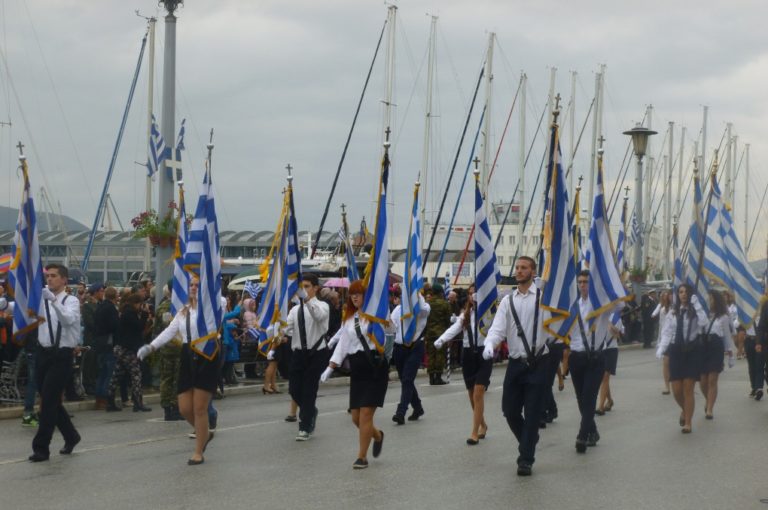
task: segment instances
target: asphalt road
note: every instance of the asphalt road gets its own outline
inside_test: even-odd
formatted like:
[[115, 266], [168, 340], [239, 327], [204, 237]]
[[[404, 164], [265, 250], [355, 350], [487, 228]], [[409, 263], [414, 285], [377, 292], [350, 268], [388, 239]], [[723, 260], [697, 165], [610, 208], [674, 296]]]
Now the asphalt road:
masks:
[[[296, 425], [283, 422], [289, 406], [286, 394], [233, 396], [217, 402], [220, 413], [219, 429], [202, 466], [186, 466], [192, 447], [187, 424], [162, 422], [159, 407], [151, 413], [81, 411], [74, 418], [83, 440], [70, 458], [54, 453], [48, 462], [33, 464], [26, 461], [34, 431], [20, 427], [18, 419], [0, 421], [0, 509], [182, 509], [191, 508], [258, 509], [395, 508], [428, 509], [564, 508], [571, 509], [767, 509], [768, 487], [766, 476], [768, 404], [747, 398], [746, 361], [723, 373], [714, 421], [703, 420], [703, 399], [698, 391], [692, 434], [683, 436], [677, 423], [679, 412], [671, 396], [661, 396], [660, 366], [649, 349], [621, 351], [618, 376], [612, 380], [615, 409], [597, 420], [602, 440], [584, 456], [573, 450], [579, 417], [570, 380], [564, 392], [556, 392], [561, 417], [542, 432], [532, 478], [516, 477], [517, 445], [501, 414], [500, 401], [504, 367], [496, 367], [486, 403], [488, 437], [477, 446], [466, 446], [471, 420], [467, 396], [459, 373], [448, 386], [430, 387], [423, 376], [418, 381], [427, 414], [419, 422], [398, 426], [390, 421], [399, 393], [399, 383], [391, 383], [385, 407], [377, 412], [376, 423], [387, 433], [383, 453], [365, 470], [352, 470], [357, 450], [357, 432], [346, 412], [348, 387], [339, 380], [320, 388], [318, 429], [309, 442], [295, 442]], [[56, 453], [63, 443], [58, 433], [51, 448]]]

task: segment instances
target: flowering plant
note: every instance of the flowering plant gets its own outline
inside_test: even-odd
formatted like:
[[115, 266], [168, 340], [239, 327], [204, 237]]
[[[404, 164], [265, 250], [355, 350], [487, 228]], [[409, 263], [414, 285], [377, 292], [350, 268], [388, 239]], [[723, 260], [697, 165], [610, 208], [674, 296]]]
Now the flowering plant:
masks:
[[169, 204], [169, 209], [166, 215], [161, 218], [156, 210], [152, 209], [142, 212], [131, 220], [134, 231], [133, 238], [174, 238], [176, 235], [178, 205], [172, 200]]

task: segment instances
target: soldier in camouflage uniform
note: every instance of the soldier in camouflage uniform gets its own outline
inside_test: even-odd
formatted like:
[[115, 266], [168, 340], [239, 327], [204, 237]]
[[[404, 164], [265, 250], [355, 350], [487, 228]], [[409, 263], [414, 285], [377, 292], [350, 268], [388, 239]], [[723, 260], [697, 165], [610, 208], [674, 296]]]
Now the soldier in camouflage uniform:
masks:
[[[184, 419], [181, 415], [178, 408], [178, 397], [177, 392], [182, 342], [181, 338], [175, 338], [156, 353], [159, 363], [161, 405], [164, 410], [164, 421], [179, 421]], [[154, 338], [158, 335], [169, 325], [173, 318], [170, 312], [170, 292], [167, 286], [163, 289], [165, 297], [156, 308], [154, 330]]]
[[426, 291], [426, 298], [432, 308], [425, 328], [425, 345], [427, 353], [427, 370], [431, 385], [440, 385], [447, 384], [441, 377], [445, 368], [446, 360], [445, 351], [434, 348], [434, 343], [450, 326], [451, 309], [449, 304], [444, 298], [442, 286], [436, 284]]

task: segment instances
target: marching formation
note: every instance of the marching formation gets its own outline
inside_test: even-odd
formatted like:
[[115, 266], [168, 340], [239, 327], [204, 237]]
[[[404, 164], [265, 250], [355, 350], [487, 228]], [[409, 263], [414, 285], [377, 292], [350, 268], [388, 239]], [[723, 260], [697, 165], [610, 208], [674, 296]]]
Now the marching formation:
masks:
[[[290, 354], [289, 387], [292, 409], [287, 421], [298, 421], [297, 442], [311, 440], [316, 428], [318, 387], [344, 365], [350, 376], [349, 411], [359, 439], [353, 469], [363, 469], [382, 454], [385, 436], [375, 412], [384, 405], [392, 364], [400, 381], [400, 397], [391, 421], [397, 426], [421, 419], [426, 412], [414, 381], [426, 355], [431, 384], [444, 384], [441, 358], [454, 341], [461, 341], [460, 361], [472, 419], [466, 444], [473, 447], [488, 437], [485, 400], [496, 360], [506, 361], [500, 410], [517, 442], [517, 475], [532, 475], [540, 433], [558, 414], [552, 387], [557, 375], [561, 391], [566, 375], [571, 377], [581, 419], [574, 429], [576, 453], [584, 454], [601, 440], [595, 417], [613, 408], [609, 377], [616, 374], [618, 342], [636, 296], [624, 285], [624, 224], [615, 247], [610, 234], [603, 185], [602, 148], [598, 155], [597, 181], [587, 246], [582, 249], [560, 159], [559, 131], [556, 110], [551, 129], [541, 246], [535, 256], [519, 255], [514, 264], [514, 288], [504, 295], [487, 219], [479, 171], [475, 169], [474, 282], [467, 290], [464, 308], [449, 309], [440, 286], [426, 284], [422, 271], [419, 183], [415, 185], [402, 290], [390, 285], [387, 200], [390, 166], [388, 130], [380, 171], [374, 242], [364, 277], [357, 278], [353, 257], [349, 257], [350, 280], [339, 319], [322, 295], [319, 276], [302, 270], [290, 167], [277, 232], [262, 271], [263, 288], [248, 284], [239, 305], [228, 307], [222, 283], [218, 231], [209, 163], [193, 220], [187, 225], [181, 181], [173, 280], [168, 285], [167, 311], [157, 309], [154, 338], [144, 344], [140, 297], [124, 296], [118, 315], [114, 290], [106, 296], [112, 321], [129, 341], [114, 341], [118, 367], [105, 394], [108, 410], [115, 407], [115, 395], [123, 372], [132, 372], [134, 411], [148, 411], [142, 400], [139, 361], [174, 349], [176, 362], [168, 365], [171, 408], [194, 428], [195, 448], [187, 464], [200, 465], [214, 433], [217, 412], [210, 404], [220, 382], [232, 320], [242, 317], [247, 334], [257, 339], [259, 352], [270, 362], [263, 393], [274, 393], [275, 359]], [[664, 361], [664, 394], [671, 392], [681, 409], [679, 423], [683, 434], [693, 432], [694, 388], [697, 381], [705, 398], [704, 415], [713, 420], [719, 374], [738, 352], [734, 338], [747, 335], [754, 399], [761, 399], [763, 388], [763, 340], [768, 334], [768, 307], [763, 307], [756, 331], [753, 324], [763, 301], [761, 287], [745, 269], [743, 252], [732, 234], [728, 209], [721, 200], [714, 171], [705, 215], [701, 214], [702, 193], [696, 176], [695, 216], [688, 240], [687, 258], [676, 249], [675, 281], [652, 315], [660, 318], [656, 356]], [[26, 160], [22, 157], [24, 193], [11, 267], [13, 338], [37, 343], [36, 386], [41, 398], [38, 430], [29, 459], [34, 462], [46, 461], [55, 428], [65, 437], [61, 454], [71, 454], [81, 438], [61, 404], [62, 392], [71, 374], [73, 354], [79, 349], [80, 305], [66, 293], [67, 267], [51, 264], [42, 269]], [[719, 283], [735, 292], [732, 301], [714, 287]]]

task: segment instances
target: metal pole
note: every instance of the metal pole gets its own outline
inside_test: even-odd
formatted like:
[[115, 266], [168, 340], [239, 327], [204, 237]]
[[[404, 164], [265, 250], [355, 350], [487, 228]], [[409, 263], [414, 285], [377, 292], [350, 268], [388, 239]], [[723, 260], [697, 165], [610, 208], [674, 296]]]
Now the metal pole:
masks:
[[[523, 209], [525, 201], [525, 181], [526, 139], [525, 131], [526, 127], [526, 108], [527, 102], [526, 100], [527, 76], [524, 72], [521, 77], [521, 89], [520, 118], [520, 154], [519, 187], [518, 212], [518, 227], [517, 246], [521, 246], [524, 232], [524, 226]], [[511, 261], [510, 265], [514, 266], [514, 261]], [[514, 202], [514, 195], [512, 199]]]
[[572, 196], [574, 191], [573, 186], [573, 171], [572, 171], [575, 155], [575, 124], [576, 102], [576, 82], [577, 72], [572, 70], [571, 75], [571, 83], [570, 126], [569, 141], [568, 188], [569, 196]]
[[[649, 261], [652, 223], [650, 214], [652, 209], [652, 187], [655, 162], [652, 154], [650, 136], [647, 143], [646, 153], [648, 156], [646, 172], [647, 177], [645, 180], [645, 196], [643, 201], [645, 206], [642, 211], [644, 214], [642, 221], [641, 236], [643, 239], [642, 249], [643, 253], [643, 267], [650, 266]], [[647, 122], [647, 128], [652, 130], [653, 105], [648, 105], [646, 114]]]
[[[643, 173], [642, 156], [637, 155], [637, 159], [635, 189], [635, 215], [640, 227], [640, 233], [644, 232], [643, 211], [643, 192], [642, 188], [643, 178]], [[640, 270], [644, 269], [642, 243], [646, 241], [641, 234], [639, 241], [635, 243], [634, 258], [633, 264], [635, 269]], [[633, 291], [635, 295], [635, 300], [638, 305], [640, 304], [641, 293], [640, 282], [636, 281], [633, 284]]]
[[708, 112], [708, 106], [704, 105], [703, 108], [702, 140], [701, 148], [700, 167], [705, 174], [708, 174], [708, 168], [706, 165], [706, 148], [707, 134]]
[[[154, 104], [153, 100], [155, 53], [155, 31], [157, 18], [152, 17], [148, 19], [149, 27], [149, 51], [148, 74], [148, 87], [147, 140], [151, 140], [152, 119]], [[149, 271], [151, 266], [151, 243], [149, 238], [145, 238], [144, 265], [144, 271]], [[146, 197], [145, 210], [149, 211], [152, 207], [152, 181], [151, 176], [147, 176], [146, 181]]]
[[681, 130], [680, 151], [679, 163], [678, 168], [678, 179], [676, 200], [675, 215], [678, 219], [678, 223], [681, 216], [681, 204], [682, 188], [684, 165], [684, 146], [685, 142], [686, 128], [683, 126]]
[[750, 169], [750, 144], [745, 144], [746, 159], [745, 164], [745, 178], [744, 180], [745, 184], [744, 188], [745, 192], [744, 213], [744, 247], [749, 239], [749, 230], [748, 226], [749, 214], [749, 203]]
[[[435, 46], [437, 16], [431, 16], [431, 22], [429, 44], [427, 86], [427, 102], [425, 116], [425, 126], [423, 148], [423, 154], [421, 170], [422, 176], [420, 180], [424, 186], [420, 186], [422, 198], [421, 199], [421, 224], [423, 229], [426, 224], [427, 188], [429, 182], [429, 152], [431, 140], [431, 122], [433, 89]], [[421, 248], [423, 252], [424, 240], [424, 236], [420, 236]]]
[[664, 222], [665, 232], [662, 247], [664, 251], [664, 275], [669, 278], [672, 272], [674, 253], [670, 258], [671, 248], [671, 238], [672, 232], [671, 228], [672, 190], [672, 175], [674, 163], [673, 148], [674, 150], [674, 122], [669, 122], [669, 130], [668, 153], [665, 163], [665, 193]]
[[593, 113], [593, 125], [591, 143], [591, 151], [589, 177], [589, 189], [590, 191], [588, 209], [590, 218], [593, 217], [592, 209], [593, 207], [593, 196], [595, 169], [597, 157], [597, 143], [599, 123], [599, 117], [600, 87], [601, 75], [599, 71], [595, 77], [595, 92], [594, 101], [595, 107]]
[[[485, 94], [486, 101], [485, 110], [485, 116], [483, 128], [484, 134], [483, 141], [482, 164], [482, 171], [480, 187], [484, 197], [488, 196], [487, 192], [488, 180], [491, 165], [490, 158], [491, 118], [492, 90], [493, 70], [492, 72], [493, 62], [493, 54], [495, 39], [495, 33], [491, 32], [489, 35], [489, 39], [487, 52], [485, 77], [486, 81]], [[484, 204], [487, 217], [487, 199]]]
[[[168, 146], [173, 148], [175, 139], [175, 79], [176, 57], [176, 19], [174, 12], [180, 3], [176, 0], [165, 0], [163, 3], [168, 13], [165, 18], [165, 45], [164, 52], [162, 108], [161, 133]], [[173, 169], [166, 166], [165, 160], [158, 173], [157, 179], [158, 185], [158, 214], [161, 219], [169, 212], [169, 203], [174, 199], [174, 180]], [[172, 267], [165, 262], [172, 257], [173, 248], [169, 247], [164, 248], [157, 246], [155, 250], [155, 281], [160, 285], [170, 279]], [[157, 306], [162, 298], [162, 293], [158, 292], [154, 298]]]
[[727, 144], [726, 148], [727, 152], [727, 164], [725, 168], [726, 172], [725, 179], [724, 194], [726, 203], [733, 206], [731, 192], [733, 173], [733, 162], [734, 156], [732, 130], [732, 123], [728, 122], [726, 126], [727, 140]]

